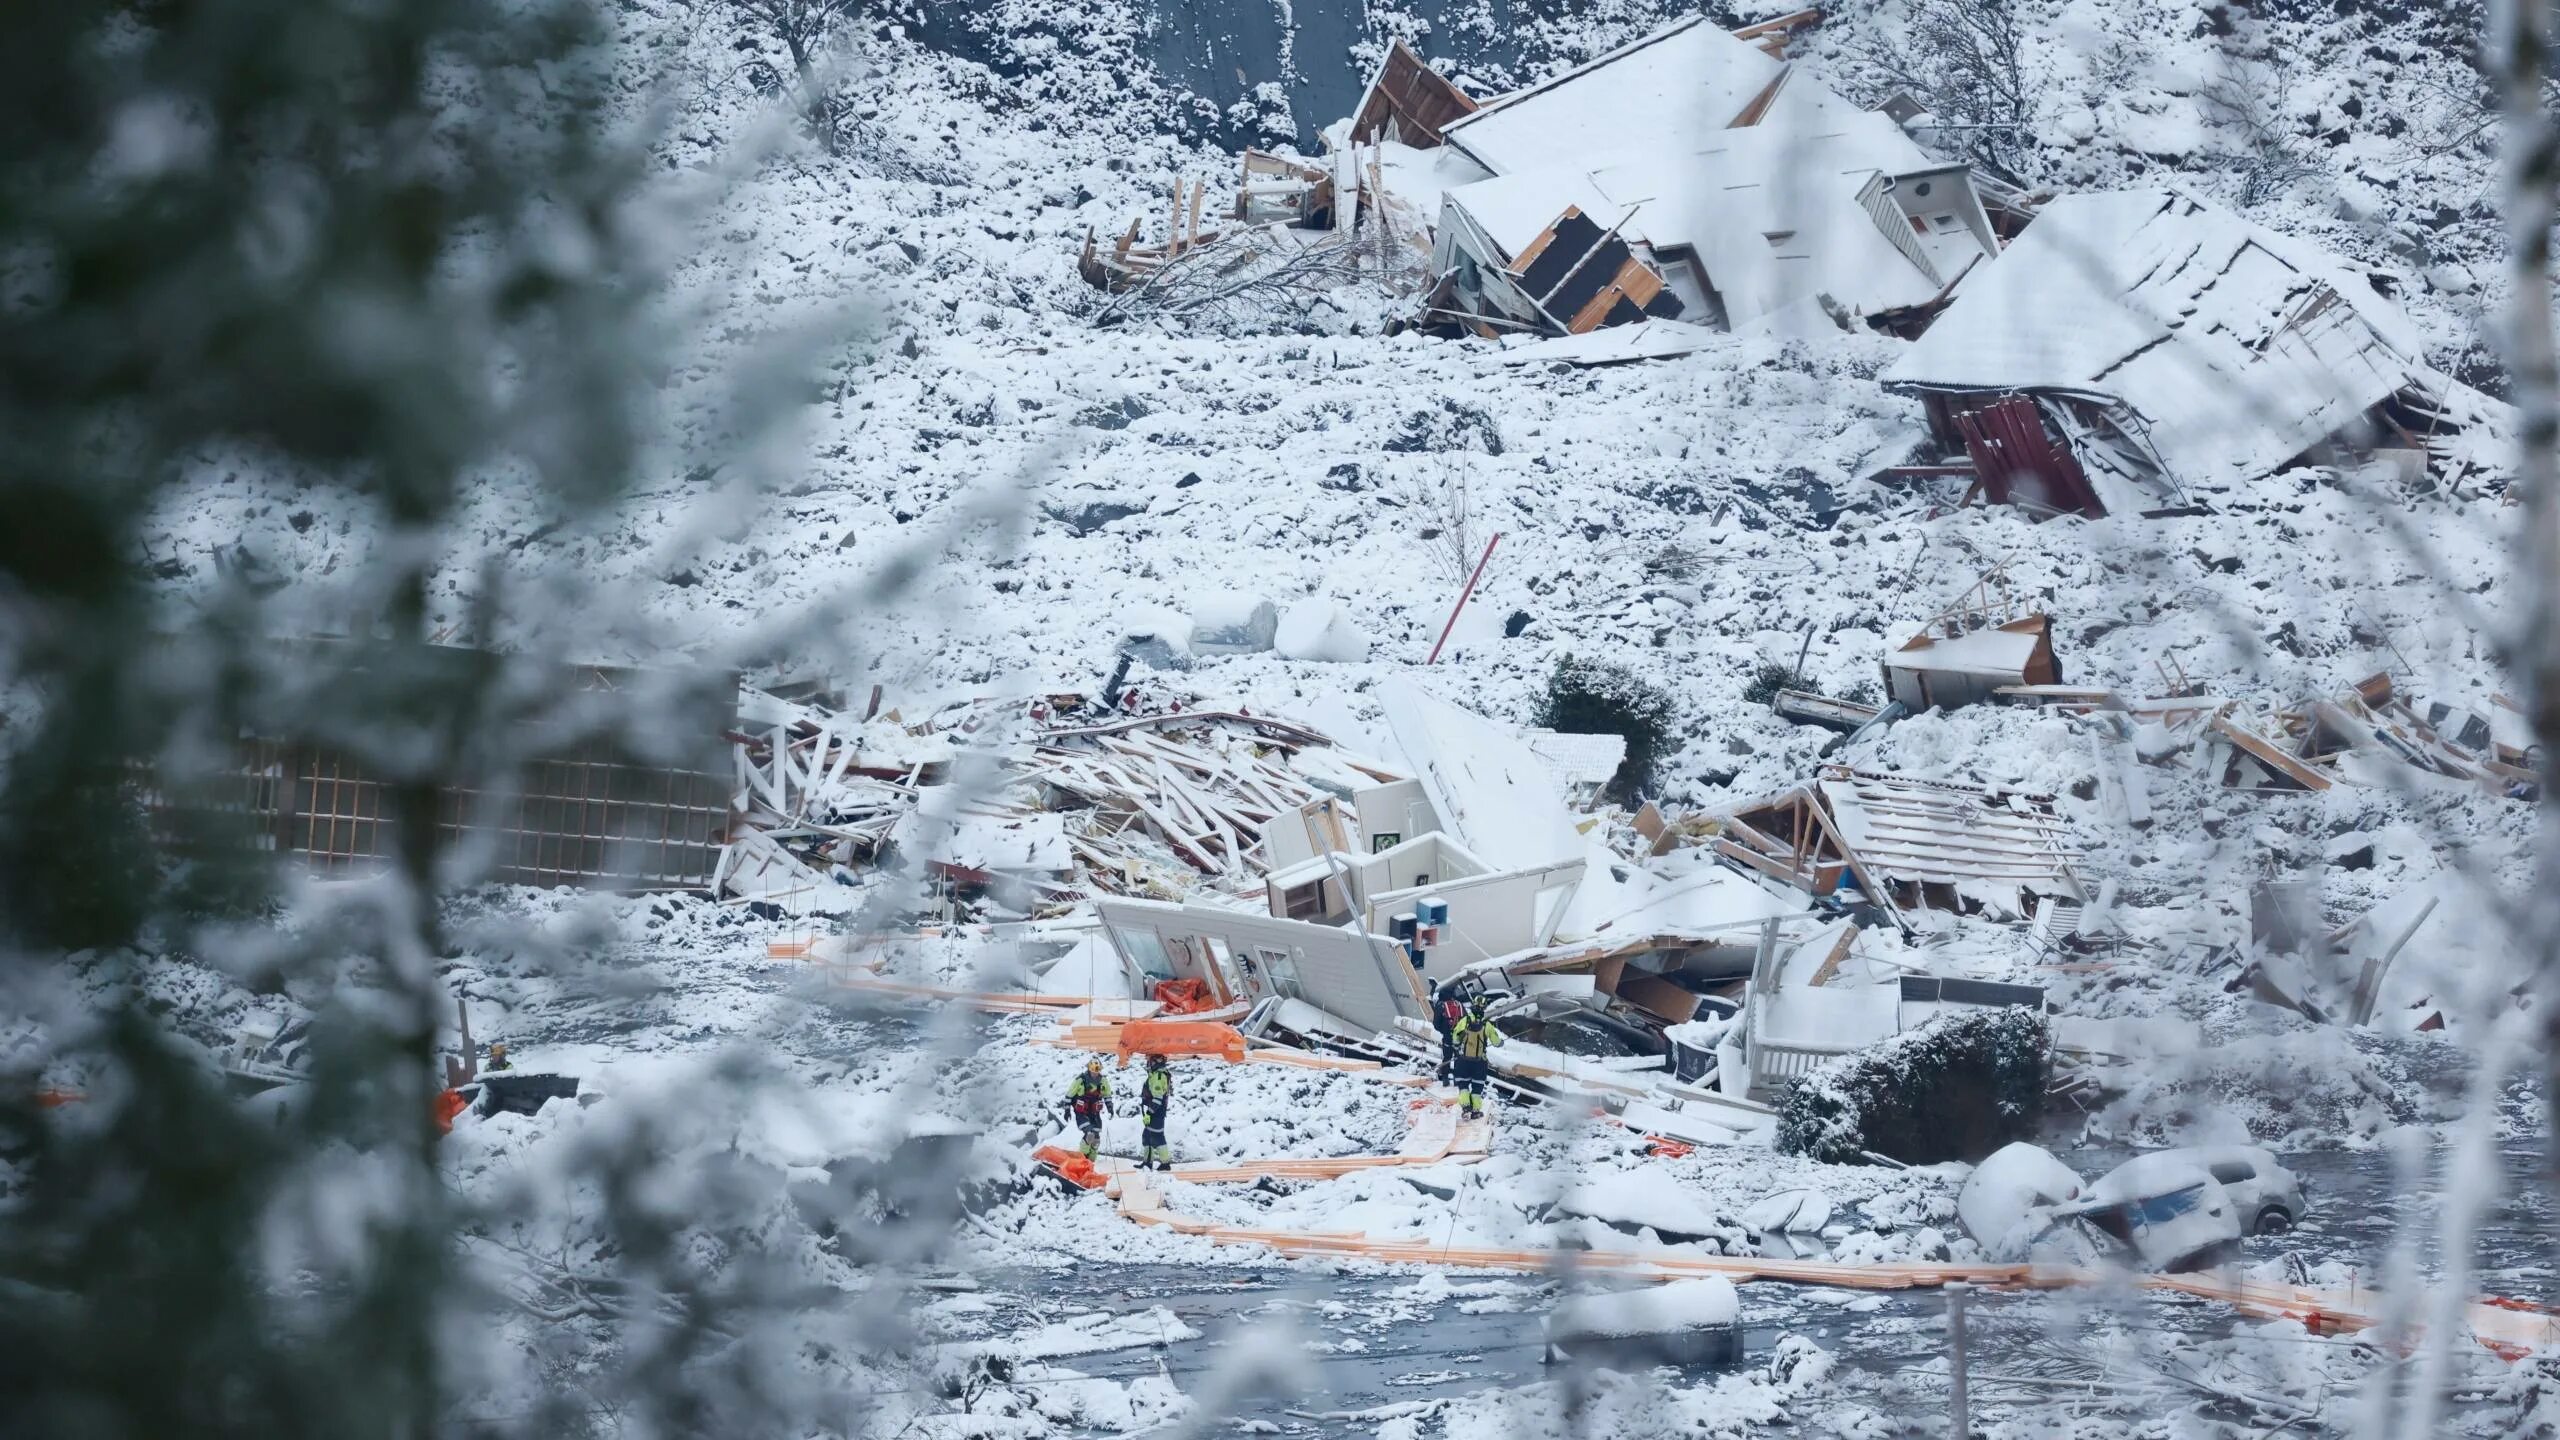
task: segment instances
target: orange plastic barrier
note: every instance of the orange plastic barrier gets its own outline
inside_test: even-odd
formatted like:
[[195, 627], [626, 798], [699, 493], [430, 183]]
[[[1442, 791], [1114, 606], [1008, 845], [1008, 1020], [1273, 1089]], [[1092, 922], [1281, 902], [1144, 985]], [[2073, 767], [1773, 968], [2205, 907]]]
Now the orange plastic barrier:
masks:
[[452, 1131], [454, 1121], [470, 1104], [456, 1089], [448, 1088], [441, 1091], [435, 1102], [433, 1114], [439, 1136], [449, 1135]]
[[1094, 1161], [1075, 1151], [1056, 1146], [1043, 1146], [1034, 1151], [1034, 1159], [1048, 1167], [1061, 1178], [1084, 1189], [1101, 1189], [1108, 1183], [1108, 1177], [1098, 1171]]
[[1135, 1054], [1188, 1055], [1217, 1055], [1233, 1063], [1244, 1061], [1247, 1047], [1244, 1035], [1232, 1026], [1213, 1022], [1166, 1020], [1136, 1020], [1117, 1026], [1114, 1047], [1124, 1067]]
[[[1958, 1282], [2003, 1289], [2052, 1289], [2106, 1283], [2109, 1273], [2069, 1266], [1969, 1264], [1847, 1264], [1825, 1261], [1536, 1247], [1507, 1248], [1435, 1245], [1426, 1240], [1382, 1241], [1351, 1233], [1282, 1231], [1220, 1224], [1167, 1211], [1147, 1172], [1112, 1175], [1119, 1211], [1127, 1219], [1224, 1244], [1256, 1245], [1290, 1257], [1340, 1257], [1541, 1274], [1576, 1268], [1660, 1281], [1718, 1274], [1738, 1283], [1756, 1280], [1861, 1289], [1933, 1288]], [[2245, 1315], [2296, 1320], [2317, 1335], [2361, 1333], [2378, 1325], [2377, 1296], [2256, 1283], [2206, 1274], [2134, 1276], [2140, 1288], [2228, 1304]], [[2473, 1301], [2466, 1309], [2465, 1328], [2478, 1344], [2511, 1362], [2560, 1344], [2560, 1316], [2534, 1304], [2493, 1298]], [[1177, 1168], [1174, 1179], [1196, 1178]]]

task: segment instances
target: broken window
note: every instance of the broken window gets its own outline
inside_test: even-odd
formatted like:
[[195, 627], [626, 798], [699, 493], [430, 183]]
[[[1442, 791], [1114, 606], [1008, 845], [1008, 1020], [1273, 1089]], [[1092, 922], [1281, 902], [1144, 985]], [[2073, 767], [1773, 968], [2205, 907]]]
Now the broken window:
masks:
[[1177, 978], [1171, 961], [1159, 936], [1153, 930], [1124, 929], [1115, 932], [1124, 951], [1151, 982]]
[[1273, 993], [1293, 999], [1304, 999], [1304, 992], [1295, 958], [1289, 950], [1277, 947], [1256, 947], [1255, 954], [1259, 957]]

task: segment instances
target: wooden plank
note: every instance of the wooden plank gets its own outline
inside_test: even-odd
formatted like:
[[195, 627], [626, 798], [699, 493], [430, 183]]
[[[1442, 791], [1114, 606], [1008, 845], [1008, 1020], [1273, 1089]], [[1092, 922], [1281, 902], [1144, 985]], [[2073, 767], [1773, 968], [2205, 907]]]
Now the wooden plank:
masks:
[[1735, 38], [1749, 40], [1758, 39], [1770, 34], [1791, 34], [1794, 30], [1819, 23], [1823, 18], [1823, 11], [1818, 7], [1804, 9], [1748, 25], [1730, 32]]
[[2209, 722], [2210, 727], [2253, 758], [2312, 792], [2325, 791], [2335, 783], [2331, 778], [2245, 728], [2231, 722], [2227, 716], [2217, 715]]

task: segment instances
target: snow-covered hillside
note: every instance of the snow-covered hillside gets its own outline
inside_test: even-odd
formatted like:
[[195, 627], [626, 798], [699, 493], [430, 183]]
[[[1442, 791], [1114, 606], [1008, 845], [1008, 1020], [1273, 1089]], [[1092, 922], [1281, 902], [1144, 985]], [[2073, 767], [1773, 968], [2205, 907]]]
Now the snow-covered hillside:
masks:
[[[1098, 686], [1122, 641], [1229, 596], [1337, 601], [1372, 644], [1361, 662], [1230, 656], [1144, 679], [1304, 721], [1359, 749], [1393, 752], [1375, 689], [1397, 674], [1491, 716], [1527, 723], [1564, 657], [1617, 664], [1668, 698], [1677, 740], [1651, 782], [1666, 813], [1711, 811], [1803, 781], [1835, 737], [1770, 712], [1773, 673], [1835, 698], [1877, 699], [1884, 654], [1998, 568], [2018, 601], [2046, 614], [2069, 682], [2149, 696], [2176, 676], [2254, 713], [2301, 706], [2386, 670], [2417, 694], [2476, 701], [2511, 684], [2490, 658], [2491, 619], [2512, 602], [2511, 507], [2489, 489], [2420, 494], [2375, 470], [2307, 466], [2194, 497], [2179, 513], [2055, 519], [1955, 503], [1962, 483], [1888, 487], [1869, 478], [1925, 443], [1922, 407], [1877, 383], [1905, 342], [1870, 333], [1809, 342], [1730, 334], [1683, 358], [1589, 370], [1517, 364], [1494, 343], [1384, 334], [1369, 313], [1315, 310], [1291, 327], [1105, 326], [1074, 262], [1086, 235], [1159, 220], [1175, 177], [1228, 184], [1235, 157], [1210, 143], [1308, 133], [1287, 91], [1232, 115], [1137, 67], [1147, 15], [1129, 3], [986, 7], [964, 58], [883, 21], [862, 32], [840, 150], [807, 144], [748, 73], [781, 57], [716, 6], [635, 0], [621, 8], [628, 120], [663, 125], [673, 319], [696, 341], [658, 391], [667, 423], [655, 483], [609, 519], [561, 528], [500, 477], [484, 482], [436, 580], [433, 617], [454, 642], [546, 642], [612, 662], [720, 661], [762, 679], [817, 674], [907, 705]], [[2473, 961], [2495, 929], [2457, 899], [2397, 962], [2407, 1014], [2352, 1033], [2253, 1001], [2232, 972], [2179, 969], [2190, 949], [2244, 943], [2257, 881], [2309, 878], [2332, 926], [2430, 885], [2527, 883], [2531, 809], [2480, 789], [2394, 775], [2299, 796], [2239, 792], [2168, 747], [2146, 758], [2148, 824], [2128, 824], [2113, 740], [2059, 711], [1985, 705], [1910, 718], [1829, 758], [2053, 794], [2135, 960], [2056, 971], [2014, 930], [1966, 921], [1876, 943], [1962, 957], [1982, 977], [2041, 982], [2073, 1014], [2118, 1021], [2158, 1058], [2085, 1123], [2091, 1142], [2219, 1140], [2358, 1150], [2456, 1116], [2467, 1059], [2452, 1039], [2404, 1034], [2430, 1009], [2468, 1043], [2514, 976]], [[2437, 367], [2494, 391], [2483, 309], [2500, 302], [2475, 89], [2454, 10], [2030, 0], [2020, 56], [2031, 109], [2004, 158], [2031, 187], [2174, 183], [2391, 275]], [[642, 1030], [593, 1034], [532, 961], [475, 940], [448, 970], [512, 1034], [616, 1094], [657, 1096], [715, 1051], [770, 1045], [775, 1065], [824, 1098], [813, 1116], [719, 1115], [676, 1138], [808, 1182], [897, 1115], [963, 1113], [979, 1128], [978, 1258], [1007, 1268], [1234, 1262], [1206, 1240], [1127, 1228], [1099, 1197], [1017, 1187], [1012, 1142], [1046, 1137], [1073, 1061], [1016, 1018], [972, 1037], [793, 1010], [759, 951], [789, 927], [631, 901], [600, 908], [667, 1002]], [[1556, 1210], [1580, 1191], [1638, 1192], [1668, 1174], [1719, 1235], [1752, 1199], [1778, 1186], [1820, 1186], [1844, 1207], [1838, 1254], [1867, 1261], [1967, 1258], [1946, 1175], [1638, 1153], [1622, 1134], [1524, 1123], [1448, 1211], [1479, 1241], [1647, 1223]], [[173, 605], [238, 569], [328, 593], [387, 540], [286, 479], [241, 468], [172, 498], [147, 534]], [[1324, 1155], [1391, 1144], [1402, 1096], [1323, 1074], [1277, 1098], [1246, 1070], [1187, 1094], [1187, 1154]], [[1636, 0], [1507, 28], [1488, 4], [1419, 24], [1395, 6], [1367, 7], [1359, 60], [1398, 34], [1500, 86], [1597, 53], [1669, 12]], [[1446, 1219], [1403, 1179], [1367, 1177], [1320, 1189], [1231, 1188], [1194, 1205], [1219, 1221], [1421, 1233]], [[1840, 6], [1801, 53], [1860, 101], [1903, 87], [1915, 12], [1901, 0]], [[554, 1110], [466, 1129], [454, 1149], [457, 1184], [480, 1193], [526, 1183], [611, 1114]], [[969, 1434], [1136, 1430], [1179, 1410], [1170, 1381], [1143, 1375]], [[1685, 1394], [1701, 1426], [1781, 1424], [1828, 1363], [1799, 1359]], [[571, 612], [518, 607], [482, 632], [479, 587], [493, 571], [528, 585], [575, 574], [602, 597]], [[559, 895], [481, 898], [539, 935], [589, 914]], [[1501, 1409], [1543, 1434], [1576, 1402], [1528, 1382], [1502, 1390]], [[1477, 1433], [1445, 1409], [1370, 1415], [1382, 1434]], [[1423, 669], [1469, 566], [1501, 537], [1441, 661]], [[741, 403], [783, 412], [781, 435], [735, 457]], [[1892, 1434], [1889, 1397], [1865, 1392], [1833, 1422]], [[985, 1339], [991, 1311], [939, 1300], [941, 1333]], [[506, 1241], [539, 1250], [585, 1237], [539, 1220]]]

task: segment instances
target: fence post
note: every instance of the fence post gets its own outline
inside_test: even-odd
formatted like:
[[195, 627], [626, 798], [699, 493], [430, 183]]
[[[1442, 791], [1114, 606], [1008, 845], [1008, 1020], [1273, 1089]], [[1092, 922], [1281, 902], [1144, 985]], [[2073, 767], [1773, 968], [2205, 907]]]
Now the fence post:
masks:
[[1951, 1422], [1953, 1440], [1969, 1440], [1970, 1433], [1964, 1312], [1970, 1286], [1962, 1282], [1951, 1282], [1944, 1287], [1947, 1304]]

